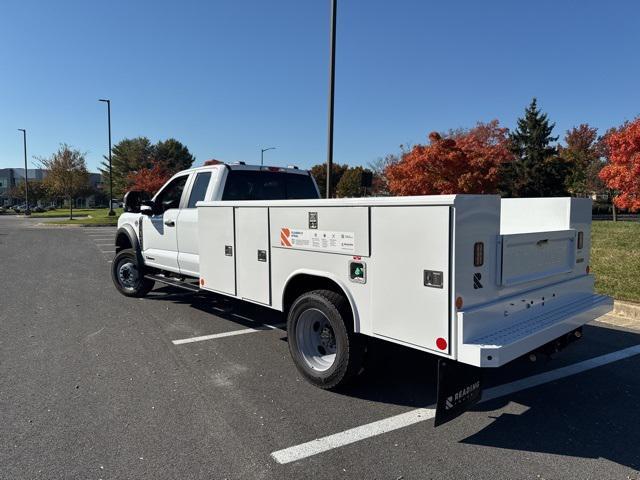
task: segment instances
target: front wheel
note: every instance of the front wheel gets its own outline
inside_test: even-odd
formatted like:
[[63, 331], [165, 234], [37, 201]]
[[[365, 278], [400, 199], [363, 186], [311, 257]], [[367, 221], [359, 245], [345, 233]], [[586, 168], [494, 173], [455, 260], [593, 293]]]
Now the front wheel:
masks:
[[112, 264], [112, 279], [119, 292], [128, 297], [144, 297], [153, 287], [155, 282], [144, 277], [144, 270], [143, 266], [139, 265], [138, 258], [134, 249], [126, 249], [119, 252], [114, 258]]
[[361, 368], [364, 354], [364, 346], [362, 338], [353, 332], [351, 326], [352, 315], [346, 297], [335, 292], [326, 290], [316, 290], [302, 295], [295, 301], [289, 311], [287, 322], [288, 339], [291, 355], [298, 370], [309, 382], [323, 389], [331, 389], [346, 383], [356, 375]]

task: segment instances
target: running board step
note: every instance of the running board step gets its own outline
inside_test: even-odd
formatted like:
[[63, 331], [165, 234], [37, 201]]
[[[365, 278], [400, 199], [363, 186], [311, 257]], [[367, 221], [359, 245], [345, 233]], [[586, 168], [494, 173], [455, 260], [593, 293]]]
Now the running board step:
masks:
[[184, 289], [193, 292], [199, 292], [200, 288], [196, 285], [161, 275], [155, 275], [149, 274], [144, 276], [145, 278], [159, 282], [168, 285]]

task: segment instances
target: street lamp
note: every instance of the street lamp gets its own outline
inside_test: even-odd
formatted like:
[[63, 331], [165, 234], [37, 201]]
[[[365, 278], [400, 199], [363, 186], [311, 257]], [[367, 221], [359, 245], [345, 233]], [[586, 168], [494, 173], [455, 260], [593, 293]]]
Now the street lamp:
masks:
[[109, 181], [110, 185], [109, 194], [109, 210], [108, 215], [113, 216], [116, 214], [113, 210], [113, 189], [112, 166], [112, 158], [111, 129], [110, 106], [110, 99], [99, 99], [100, 102], [104, 102], [107, 104], [108, 122], [108, 137], [109, 149], [108, 153], [109, 165]]
[[269, 147], [267, 148], [261, 149], [261, 168], [263, 165], [264, 152], [270, 150], [276, 149], [278, 147]]
[[331, 0], [331, 22], [330, 45], [330, 70], [329, 93], [329, 108], [328, 131], [327, 169], [326, 192], [326, 198], [330, 198], [331, 192], [331, 178], [333, 159], [333, 140], [334, 118], [334, 98], [335, 76], [335, 60], [336, 38], [336, 27], [337, 5], [337, 0]]
[[24, 214], [28, 217], [31, 213], [29, 206], [28, 193], [28, 178], [27, 155], [26, 133], [26, 129], [19, 129], [17, 130], [23, 132], [24, 157], [25, 175], [25, 202], [26, 208]]

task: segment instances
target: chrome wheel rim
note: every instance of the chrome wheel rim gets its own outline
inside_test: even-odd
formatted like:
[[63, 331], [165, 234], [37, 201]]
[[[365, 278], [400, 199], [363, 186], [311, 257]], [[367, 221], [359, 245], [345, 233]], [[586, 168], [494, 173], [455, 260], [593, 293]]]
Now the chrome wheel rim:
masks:
[[118, 280], [120, 284], [124, 289], [129, 290], [134, 290], [138, 284], [138, 280], [139, 276], [137, 267], [135, 263], [129, 259], [123, 259], [118, 265], [117, 270]]
[[336, 355], [336, 339], [335, 334], [329, 320], [324, 313], [317, 309], [313, 308], [304, 311], [299, 317], [297, 322], [296, 337], [299, 351], [307, 366], [316, 371], [324, 372], [331, 368], [335, 361]]

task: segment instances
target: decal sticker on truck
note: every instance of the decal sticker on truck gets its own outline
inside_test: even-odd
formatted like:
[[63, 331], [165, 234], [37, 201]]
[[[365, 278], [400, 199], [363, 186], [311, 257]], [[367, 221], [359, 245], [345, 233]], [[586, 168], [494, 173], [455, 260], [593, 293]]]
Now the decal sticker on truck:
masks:
[[327, 231], [321, 230], [292, 229], [283, 227], [280, 233], [280, 245], [283, 247], [325, 251], [330, 252], [353, 253], [355, 249], [355, 236], [354, 232]]

